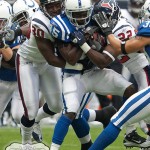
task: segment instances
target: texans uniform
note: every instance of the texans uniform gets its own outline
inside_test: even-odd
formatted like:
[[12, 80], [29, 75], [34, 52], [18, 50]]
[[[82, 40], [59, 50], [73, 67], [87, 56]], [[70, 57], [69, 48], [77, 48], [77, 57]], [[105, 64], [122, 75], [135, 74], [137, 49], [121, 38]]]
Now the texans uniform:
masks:
[[[131, 124], [139, 121], [143, 119], [145, 120], [149, 119], [146, 117], [149, 117], [150, 101], [150, 87], [148, 87], [144, 89], [130, 97], [116, 114], [112, 117], [111, 122], [116, 126], [122, 129], [125, 126], [129, 124]], [[138, 29], [137, 36], [145, 36], [150, 37], [150, 21], [146, 21], [141, 24], [140, 25]], [[147, 50], [150, 49], [150, 47], [149, 45], [145, 47]]]
[[25, 112], [26, 117], [27, 117], [31, 120], [35, 118], [36, 117], [39, 106], [39, 89], [42, 92], [46, 100], [50, 110], [57, 113], [61, 111], [62, 107], [61, 94], [62, 94], [61, 87], [61, 74], [59, 69], [48, 64], [45, 59], [40, 52], [38, 48], [35, 40], [35, 36], [45, 38], [50, 40], [53, 41], [53, 39], [50, 34], [50, 30], [49, 19], [45, 16], [43, 12], [39, 10], [34, 15], [32, 19], [31, 27], [33, 27], [31, 30], [30, 39], [28, 39], [23, 43], [18, 51], [17, 57], [16, 60], [17, 69], [18, 85]]
[[[137, 53], [133, 53], [126, 55], [122, 54], [118, 56], [119, 61], [127, 68], [134, 77], [138, 85], [138, 90], [141, 90], [149, 86], [150, 84], [149, 73], [150, 75], [149, 63], [144, 53], [138, 52]], [[123, 41], [124, 41], [130, 38], [134, 38], [136, 34], [135, 32], [135, 28], [124, 18], [120, 18], [113, 30], [113, 35], [114, 33], [115, 37]]]
[[[82, 62], [87, 65], [85, 65], [83, 70], [79, 72], [80, 71], [74, 70], [66, 70], [68, 69], [63, 70], [64, 76], [63, 83], [63, 87], [64, 101], [63, 99], [64, 106], [64, 110], [67, 112], [74, 112], [78, 114], [77, 116], [80, 116], [81, 112], [82, 111], [84, 106], [87, 104], [88, 100], [84, 101], [82, 99], [86, 93], [91, 94], [89, 93], [94, 92], [103, 95], [107, 95], [109, 94], [123, 96], [125, 89], [132, 84], [124, 79], [121, 75], [109, 69], [102, 69], [104, 70], [99, 69], [91, 63], [89, 59], [87, 58], [85, 54], [83, 54], [80, 59], [80, 62]], [[51, 29], [51, 34], [56, 38], [65, 42], [71, 42], [70, 39], [70, 33], [76, 30], [77, 30], [69, 21], [65, 14], [63, 14], [55, 17], [50, 21], [52, 26]], [[65, 74], [69, 74], [67, 73], [73, 73], [69, 77]]]

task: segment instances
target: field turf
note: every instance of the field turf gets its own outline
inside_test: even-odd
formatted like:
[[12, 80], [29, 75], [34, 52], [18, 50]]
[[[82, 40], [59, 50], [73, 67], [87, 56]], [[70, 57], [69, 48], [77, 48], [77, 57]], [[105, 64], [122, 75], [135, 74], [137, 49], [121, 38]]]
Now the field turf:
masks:
[[[19, 128], [5, 127], [1, 127], [0, 130], [0, 150], [5, 150], [5, 147], [9, 145], [11, 143], [15, 142], [19, 142], [20, 144], [21, 138], [20, 134], [20, 130]], [[63, 144], [62, 145], [61, 150], [80, 150], [80, 144], [72, 128], [69, 128], [69, 131], [67, 135]], [[123, 139], [125, 131], [124, 129], [120, 134], [116, 141], [110, 146], [105, 150], [126, 150], [126, 149], [123, 145]], [[45, 126], [47, 127], [42, 127], [43, 136], [44, 140], [43, 142], [48, 146], [50, 145], [53, 132], [54, 127], [52, 125], [51, 127]], [[95, 139], [102, 130], [102, 127], [98, 126], [92, 126], [91, 129], [91, 135], [94, 142]], [[145, 136], [141, 130], [139, 129], [138, 128], [138, 133], [140, 133], [140, 135]], [[130, 150], [139, 150], [139, 148], [134, 148]]]

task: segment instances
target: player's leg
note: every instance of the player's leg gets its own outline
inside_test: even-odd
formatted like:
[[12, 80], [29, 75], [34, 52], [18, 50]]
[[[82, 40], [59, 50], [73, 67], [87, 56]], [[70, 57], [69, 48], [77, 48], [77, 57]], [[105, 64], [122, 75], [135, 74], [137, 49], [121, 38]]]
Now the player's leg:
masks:
[[36, 69], [38, 69], [32, 65], [34, 64], [28, 60], [24, 59], [17, 54], [16, 62], [17, 66], [17, 73], [18, 87], [20, 95], [24, 109], [24, 114], [21, 118], [20, 125], [21, 125], [22, 143], [25, 144], [29, 143], [30, 145], [31, 141], [32, 127], [34, 123], [35, 119], [39, 106], [39, 76]]
[[20, 96], [18, 89], [18, 87], [14, 92], [12, 98], [12, 105], [11, 110], [12, 116], [16, 123], [19, 124], [20, 124], [21, 117], [23, 116], [24, 110]]
[[[83, 96], [85, 92], [85, 89], [83, 85], [80, 81], [81, 80], [74, 77], [69, 77], [65, 79], [64, 78], [63, 85], [63, 99], [64, 109], [63, 114], [59, 119], [56, 125], [54, 130], [54, 134], [52, 140], [51, 150], [58, 150], [64, 139], [68, 131], [69, 127], [75, 118], [79, 107]], [[84, 98], [84, 102], [81, 104], [85, 105], [83, 103], [87, 101]]]
[[[141, 135], [138, 135], [136, 131], [136, 127], [134, 125], [130, 125], [126, 127], [126, 132], [125, 137], [123, 142], [125, 146], [131, 146], [131, 147], [135, 145], [136, 147], [137, 145], [137, 143], [142, 143], [139, 141], [141, 141], [145, 142], [146, 140], [145, 138], [140, 136]], [[147, 87], [148, 87], [150, 82], [148, 74], [150, 73], [149, 67], [148, 66], [144, 68], [133, 74], [133, 75], [138, 86], [138, 91], [139, 91]], [[148, 133], [148, 128], [145, 122], [143, 121], [138, 122], [140, 123], [140, 126], [143, 132], [144, 131], [147, 135]], [[149, 146], [149, 141], [148, 144]]]
[[40, 76], [40, 85], [42, 93], [46, 101], [44, 105], [38, 110], [38, 113], [35, 119], [35, 123], [33, 127], [33, 131], [32, 135], [35, 141], [36, 140], [38, 142], [42, 142], [42, 135], [39, 122], [40, 122], [40, 120], [47, 117], [52, 116], [61, 111], [62, 107], [61, 94], [62, 94], [61, 85], [61, 74], [60, 69], [56, 68], [52, 66], [48, 66], [46, 70], [43, 70]]
[[[138, 92], [137, 91], [131, 82], [129, 82], [121, 75], [110, 69], [104, 69], [102, 70], [99, 69], [95, 70], [88, 75], [89, 76], [85, 78], [84, 82], [88, 84], [89, 85], [88, 88], [89, 91], [94, 91], [92, 92], [98, 93], [102, 95], [107, 95], [109, 94], [114, 95], [118, 95], [126, 98], [126, 99], [128, 98], [136, 92]], [[89, 79], [90, 77], [90, 81]]]
[[[127, 81], [119, 74], [112, 70], [108, 69], [104, 69], [102, 70], [98, 69], [85, 74], [83, 82], [90, 86], [85, 87], [89, 90], [87, 91], [92, 91], [98, 93], [102, 95], [107, 95], [109, 94], [123, 96], [129, 97], [130, 96], [134, 93], [135, 93], [135, 90], [131, 83]], [[89, 111], [91, 114], [91, 116], [88, 116], [90, 114], [85, 114], [87, 115], [86, 118], [92, 118], [92, 116], [95, 117], [96, 115], [94, 111]], [[102, 118], [98, 117], [100, 118], [97, 117], [96, 119], [100, 120]], [[96, 113], [100, 112], [101, 114], [101, 111], [97, 111]], [[94, 121], [95, 118], [93, 118]]]
[[83, 116], [88, 122], [97, 121], [102, 123], [104, 128], [109, 124], [111, 118], [116, 112], [117, 111], [114, 106], [107, 106], [105, 107], [100, 110], [84, 109], [83, 114]]
[[0, 119], [2, 117], [2, 113], [3, 113], [7, 105], [11, 99], [11, 98], [13, 94], [13, 93], [17, 87], [17, 82], [9, 82], [1, 80], [0, 81]]
[[[111, 121], [107, 127], [103, 130], [89, 150], [103, 150], [112, 143], [113, 143], [118, 136], [120, 132], [123, 127], [140, 121], [149, 116], [150, 102], [150, 88], [147, 88], [135, 94], [128, 99], [119, 110], [111, 119]], [[141, 143], [140, 147], [144, 147], [147, 146], [145, 143]]]

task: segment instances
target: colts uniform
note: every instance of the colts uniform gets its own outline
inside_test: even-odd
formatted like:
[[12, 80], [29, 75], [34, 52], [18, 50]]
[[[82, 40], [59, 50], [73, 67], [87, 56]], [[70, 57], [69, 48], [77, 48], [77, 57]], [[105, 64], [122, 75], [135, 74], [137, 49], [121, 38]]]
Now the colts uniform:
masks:
[[[85, 68], [84, 69], [80, 71], [74, 70], [63, 70], [65, 76], [68, 73], [72, 73], [72, 75], [68, 77], [64, 76], [63, 84], [63, 88], [64, 100], [63, 99], [64, 106], [64, 110], [67, 112], [74, 112], [78, 114], [77, 117], [81, 113], [88, 101], [88, 99], [84, 101], [83, 100], [84, 97], [86, 93], [90, 94], [90, 92], [94, 92], [102, 95], [106, 95], [110, 94], [123, 96], [125, 89], [132, 84], [124, 79], [122, 76], [112, 70], [108, 69], [104, 69], [102, 70], [95, 67], [89, 60], [87, 62], [87, 58], [84, 53], [81, 57], [79, 62], [82, 62], [86, 64]], [[71, 42], [70, 39], [70, 33], [76, 30], [76, 29], [69, 21], [65, 14], [63, 14], [55, 17], [50, 21], [52, 25], [51, 33], [54, 37], [66, 42]]]
[[[125, 126], [131, 124], [136, 123], [134, 122], [139, 122], [141, 120], [149, 120], [148, 117], [149, 119], [150, 101], [150, 87], [148, 87], [135, 94], [128, 99], [117, 113], [112, 117], [111, 122], [121, 129]], [[137, 36], [145, 36], [150, 37], [150, 21], [146, 21], [141, 24], [138, 29]], [[148, 46], [145, 47], [148, 49], [150, 49], [150, 47]]]
[[[126, 55], [122, 54], [118, 56], [119, 61], [126, 67], [127, 67], [131, 74], [133, 74], [134, 77], [138, 85], [138, 90], [141, 90], [149, 86], [150, 84], [150, 80], [149, 73], [150, 75], [149, 63], [144, 53], [136, 52], [138, 53], [133, 53]], [[135, 37], [136, 33], [135, 34], [135, 29], [130, 23], [129, 24], [125, 18], [120, 18], [117, 24], [116, 25], [113, 30], [113, 35], [114, 33], [115, 37], [123, 41], [128, 39], [131, 38]]]
[[[12, 99], [10, 98], [15, 99], [20, 99], [17, 86], [17, 81], [16, 72], [15, 68], [9, 68], [5, 67], [2, 65], [1, 64], [0, 71], [0, 84], [1, 82], [0, 87], [0, 116], [1, 118], [2, 114], [10, 100]], [[19, 45], [19, 41], [17, 38], [14, 42], [9, 44], [10, 48], [12, 48], [18, 45]], [[2, 54], [0, 57], [1, 61], [2, 61]], [[2, 63], [3, 65], [3, 62], [1, 62]]]
[[62, 108], [61, 95], [62, 94], [61, 87], [61, 76], [60, 71], [59, 69], [49, 65], [38, 49], [34, 36], [36, 36], [48, 39], [52, 41], [54, 41], [53, 40], [50, 34], [50, 29], [49, 20], [44, 14], [44, 13], [39, 10], [33, 15], [31, 26], [32, 28], [29, 41], [28, 39], [23, 43], [18, 51], [17, 58], [16, 57], [17, 70], [18, 84], [19, 90], [23, 104], [25, 112], [26, 117], [27, 117], [31, 120], [35, 118], [36, 117], [39, 106], [39, 89], [42, 92], [46, 100], [50, 110], [54, 112], [60, 112]]

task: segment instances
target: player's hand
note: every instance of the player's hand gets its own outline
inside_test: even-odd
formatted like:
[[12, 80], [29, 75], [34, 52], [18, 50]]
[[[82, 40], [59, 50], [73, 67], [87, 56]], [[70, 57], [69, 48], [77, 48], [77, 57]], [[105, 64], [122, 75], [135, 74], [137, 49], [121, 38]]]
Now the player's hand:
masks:
[[77, 43], [83, 51], [85, 54], [92, 48], [86, 43], [86, 40], [83, 34], [79, 31], [76, 31], [71, 34], [71, 39], [73, 43]]
[[10, 41], [10, 42], [14, 41], [16, 36], [15, 35], [15, 31], [10, 29], [7, 29], [7, 34], [5, 35], [5, 39], [6, 41]]
[[77, 45], [82, 46], [86, 41], [86, 40], [83, 34], [79, 31], [74, 31], [76, 32], [71, 33], [71, 41], [74, 43], [79, 44]]
[[110, 34], [112, 34], [112, 29], [113, 27], [111, 21], [110, 23], [110, 19], [109, 21], [105, 13], [103, 12], [99, 12], [92, 17], [94, 21], [95, 19], [96, 22], [99, 26], [104, 34], [107, 36]]
[[91, 47], [93, 49], [99, 51], [103, 48], [101, 47], [105, 47], [107, 44], [105, 37], [102, 36], [99, 31], [100, 31], [100, 28], [96, 26], [88, 26], [84, 31], [84, 35], [86, 38], [86, 40]]
[[8, 41], [13, 42], [17, 37], [22, 35], [22, 32], [20, 28], [19, 28], [15, 30], [9, 29], [7, 29], [7, 34], [5, 36], [5, 40]]

